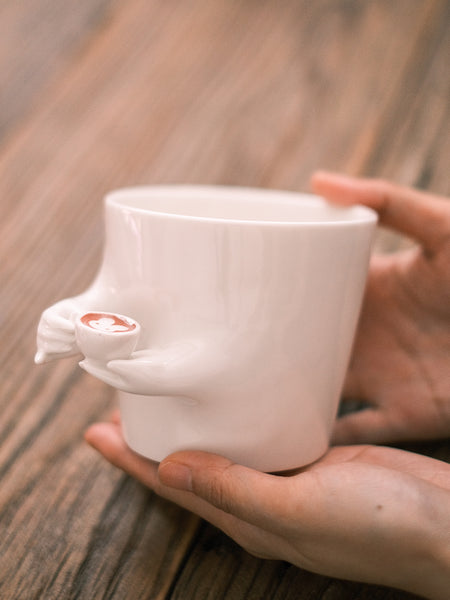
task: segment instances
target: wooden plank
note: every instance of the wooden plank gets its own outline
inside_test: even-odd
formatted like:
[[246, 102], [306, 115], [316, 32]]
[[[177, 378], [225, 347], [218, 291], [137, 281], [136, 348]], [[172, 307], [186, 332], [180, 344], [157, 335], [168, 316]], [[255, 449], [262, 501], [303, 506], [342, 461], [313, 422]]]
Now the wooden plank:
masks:
[[33, 111], [33, 106], [42, 91], [55, 75], [69, 66], [75, 56], [84, 49], [91, 38], [109, 20], [115, 0], [79, 0], [74, 3], [62, 3], [55, 0], [3, 0], [0, 6], [0, 143], [5, 142], [7, 135]]
[[[429, 10], [420, 21], [415, 44], [400, 76], [395, 90], [382, 110], [371, 116], [364, 134], [355, 146], [353, 156], [347, 168], [350, 172], [372, 176], [384, 177], [403, 184], [429, 189], [437, 193], [450, 196], [448, 173], [450, 103], [450, 80], [448, 76], [448, 58], [450, 51], [450, 37], [447, 24], [450, 18], [450, 5], [445, 2], [426, 5]], [[410, 241], [390, 231], [381, 230], [377, 238], [376, 250], [391, 251], [410, 246]]]
[[383, 176], [404, 184], [432, 189], [437, 193], [450, 194], [448, 171], [442, 163], [448, 143], [448, 127], [450, 84], [448, 73], [448, 58], [450, 51], [450, 37], [448, 27], [450, 16], [450, 5], [446, 2], [424, 3], [428, 9], [419, 23], [416, 39], [388, 103], [368, 122], [367, 137], [361, 139], [361, 145], [355, 147], [353, 170], [372, 176]]
[[[249, 2], [187, 0], [181, 3], [135, 0], [113, 4], [104, 0], [78, 3], [76, 24], [50, 0], [40, 0], [53, 17], [35, 8], [25, 15], [25, 2], [7, 1], [0, 10], [11, 30], [6, 49], [19, 74], [10, 84], [19, 92], [17, 114], [5, 117], [9, 132], [0, 148], [1, 235], [0, 240], [0, 311], [4, 343], [0, 347], [2, 374], [0, 382], [0, 595], [2, 599], [67, 598], [294, 598], [407, 598], [401, 593], [319, 577], [280, 563], [268, 563], [252, 558], [206, 524], [196, 539], [198, 519], [156, 497], [100, 460], [81, 440], [87, 424], [105, 416], [115, 403], [112, 391], [79, 371], [73, 359], [39, 368], [32, 366], [35, 329], [41, 310], [56, 299], [82, 291], [92, 279], [100, 258], [102, 242], [102, 195], [120, 185], [168, 182], [223, 183], [305, 189], [312, 169], [322, 167], [393, 177], [407, 183], [421, 183], [438, 192], [448, 193], [448, 138], [443, 131], [448, 118], [448, 77], [444, 77], [449, 39], [444, 23], [448, 16], [448, 3], [440, 0], [358, 1], [296, 0]], [[430, 453], [446, 460], [450, 455], [448, 444], [430, 446]], [[17, 44], [23, 28], [30, 32], [29, 54]], [[30, 68], [35, 78], [22, 89], [19, 82]], [[11, 95], [4, 105], [11, 111]], [[405, 106], [405, 88], [411, 101]]]
[[[36, 598], [101, 597], [107, 591], [117, 597], [125, 597], [124, 590], [128, 590], [136, 598], [146, 598], [150, 588], [156, 598], [164, 598], [198, 523], [197, 518], [161, 501], [141, 486], [107, 465], [82, 442], [82, 434], [89, 423], [109, 410], [112, 392], [91, 378], [84, 377], [78, 370], [67, 373], [66, 365], [58, 365], [47, 378], [43, 372], [38, 380], [26, 381], [17, 396], [17, 403], [3, 421], [1, 455], [0, 523], [2, 532], [0, 570], [0, 597], [5, 598]], [[14, 408], [21, 427], [6, 427], [14, 416]]]

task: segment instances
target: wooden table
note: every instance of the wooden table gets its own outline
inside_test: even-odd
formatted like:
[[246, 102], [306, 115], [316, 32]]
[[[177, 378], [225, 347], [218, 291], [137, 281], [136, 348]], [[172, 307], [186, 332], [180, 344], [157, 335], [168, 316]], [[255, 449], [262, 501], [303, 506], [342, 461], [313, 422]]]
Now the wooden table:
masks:
[[[449, 194], [449, 2], [445, 0], [77, 0], [2, 0], [0, 7], [0, 116], [1, 288], [0, 545], [0, 596], [1, 600], [62, 599], [321, 599], [331, 600], [412, 598], [401, 592], [317, 576], [283, 563], [254, 559], [211, 526], [158, 497], [102, 460], [82, 439], [88, 424], [106, 418], [115, 405], [113, 390], [80, 370], [72, 358], [41, 367], [33, 366], [35, 329], [42, 310], [59, 299], [81, 292], [92, 279], [99, 262], [103, 239], [102, 198], [106, 191], [124, 185], [185, 182], [227, 184], [306, 190], [311, 172], [318, 166], [359, 175], [379, 176]], [[450, 459], [450, 443], [438, 442], [414, 447], [444, 460]], [[378, 245], [387, 250], [404, 242], [387, 232], [380, 234]]]

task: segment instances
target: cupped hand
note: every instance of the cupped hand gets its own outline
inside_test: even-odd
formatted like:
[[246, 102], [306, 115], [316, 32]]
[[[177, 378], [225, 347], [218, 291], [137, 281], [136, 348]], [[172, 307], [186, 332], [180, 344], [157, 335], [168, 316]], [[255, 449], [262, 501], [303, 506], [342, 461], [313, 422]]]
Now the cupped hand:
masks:
[[116, 309], [117, 300], [114, 290], [108, 290], [109, 296], [105, 305], [105, 297], [102, 289], [94, 285], [81, 294], [61, 300], [44, 310], [39, 321], [36, 340], [37, 348], [35, 359], [35, 364], [42, 364], [54, 360], [75, 355], [80, 353], [76, 340], [75, 327], [75, 320], [86, 312], [122, 312]]
[[142, 395], [188, 395], [192, 387], [205, 377], [214, 366], [208, 356], [208, 348], [199, 340], [182, 340], [173, 343], [168, 346], [155, 349], [149, 348], [133, 352], [128, 359], [112, 360], [102, 365], [97, 361], [92, 361], [87, 358], [79, 363], [81, 367], [92, 375], [122, 391]]
[[147, 349], [133, 352], [129, 358], [111, 360], [104, 363], [86, 358], [79, 363], [80, 367], [90, 374], [121, 391], [145, 395], [163, 395], [167, 393], [167, 386], [170, 379], [170, 356], [168, 352]]
[[125, 444], [117, 415], [112, 423], [96, 423], [86, 433], [86, 438], [105, 458], [137, 479], [160, 495], [199, 515], [221, 529], [251, 553], [264, 558], [281, 559], [311, 571], [330, 576], [386, 585], [422, 594], [431, 598], [446, 598], [450, 573], [448, 550], [450, 539], [450, 466], [437, 460], [390, 448], [363, 446], [334, 447], [317, 463], [285, 476], [265, 474], [232, 463], [225, 458], [200, 452], [181, 452], [168, 457], [159, 465], [136, 454]]
[[371, 264], [365, 298], [343, 397], [367, 401], [368, 409], [342, 417], [337, 422], [334, 435], [334, 443], [379, 443], [447, 437], [450, 433], [450, 200], [378, 180], [355, 179], [318, 171], [312, 178], [312, 190], [340, 205], [363, 204], [376, 210], [381, 224], [413, 238], [417, 243], [415, 247], [392, 254], [374, 256]]
[[71, 298], [60, 301], [48, 308], [43, 312], [38, 325], [37, 336], [37, 352], [35, 356], [35, 363], [40, 364], [45, 363], [55, 359], [75, 355], [78, 351], [75, 339], [75, 331], [74, 320], [79, 311], [76, 304]]

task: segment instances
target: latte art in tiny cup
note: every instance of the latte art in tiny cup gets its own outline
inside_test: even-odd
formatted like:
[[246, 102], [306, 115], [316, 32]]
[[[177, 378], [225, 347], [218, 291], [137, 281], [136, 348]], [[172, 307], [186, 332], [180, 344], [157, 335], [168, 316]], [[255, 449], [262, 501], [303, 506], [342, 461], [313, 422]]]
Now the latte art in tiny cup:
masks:
[[136, 347], [140, 332], [140, 325], [134, 320], [127, 316], [108, 312], [88, 312], [78, 317], [75, 326], [76, 340], [79, 349], [88, 359], [104, 363], [116, 359], [128, 359]]
[[136, 322], [132, 321], [131, 319], [114, 314], [108, 313], [87, 313], [81, 317], [81, 322], [91, 328], [99, 331], [106, 332], [116, 333], [130, 331], [136, 329]]

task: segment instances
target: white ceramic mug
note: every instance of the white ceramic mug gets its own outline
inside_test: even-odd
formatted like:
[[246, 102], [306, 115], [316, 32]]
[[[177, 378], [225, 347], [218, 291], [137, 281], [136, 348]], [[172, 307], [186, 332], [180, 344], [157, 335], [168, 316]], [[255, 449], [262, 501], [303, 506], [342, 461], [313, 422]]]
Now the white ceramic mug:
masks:
[[92, 286], [78, 297], [62, 301], [44, 312], [38, 331], [38, 362], [77, 351], [72, 323], [85, 311], [112, 311], [131, 317], [142, 325], [137, 349], [128, 359], [106, 362], [102, 367], [86, 358], [84, 368], [119, 389], [123, 429], [128, 445], [140, 454], [159, 461], [173, 451], [191, 449], [220, 453], [235, 461], [268, 472], [303, 466], [319, 458], [327, 449], [356, 328], [368, 267], [371, 241], [376, 222], [376, 213], [364, 207], [337, 208], [316, 197], [289, 192], [235, 188], [191, 186], [157, 186], [117, 190], [108, 195], [105, 202], [106, 236], [103, 263]]

